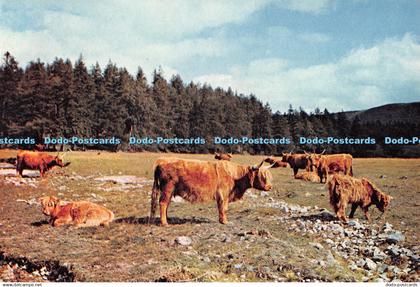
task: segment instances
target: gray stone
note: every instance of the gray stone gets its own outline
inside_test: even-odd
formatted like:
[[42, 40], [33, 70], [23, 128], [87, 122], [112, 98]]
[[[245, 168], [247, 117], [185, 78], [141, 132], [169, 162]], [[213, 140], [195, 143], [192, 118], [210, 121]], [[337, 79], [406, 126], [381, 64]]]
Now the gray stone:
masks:
[[325, 249], [324, 248], [320, 243], [317, 242], [313, 243], [315, 242], [311, 242], [310, 245], [319, 250]]
[[386, 264], [381, 263], [383, 264], [378, 264], [378, 268], [377, 269], [378, 273], [385, 273], [387, 271], [388, 267], [388, 265]]
[[386, 259], [387, 255], [382, 251], [378, 248], [375, 248], [373, 253], [373, 257], [372, 259], [376, 261], [382, 261]]
[[327, 256], [327, 262], [329, 266], [334, 266], [338, 264], [331, 252], [332, 251], [328, 251]]
[[357, 265], [354, 263], [350, 264], [349, 263], [348, 268], [353, 271], [354, 271], [358, 269]]
[[186, 236], [180, 236], [176, 238], [175, 241], [177, 243], [184, 246], [187, 246], [192, 244], [192, 239], [190, 237]]
[[234, 267], [236, 269], [241, 269], [243, 265], [244, 264], [239, 263], [241, 264], [235, 264]]
[[338, 224], [331, 224], [330, 227], [333, 232], [334, 233], [339, 234], [343, 234], [344, 232], [344, 231], [343, 227]]
[[356, 229], [363, 229], [365, 228], [364, 225], [355, 220], [350, 220], [348, 223], [348, 225]]
[[394, 243], [401, 242], [405, 240], [405, 237], [401, 232], [397, 231], [392, 233], [391, 233], [386, 236], [385, 239], [388, 243]]
[[366, 258], [365, 263], [366, 261], [365, 267], [369, 270], [376, 270], [377, 266], [377, 264], [369, 258]]
[[327, 244], [331, 245], [335, 245], [335, 242], [332, 240], [328, 238], [324, 240]]
[[361, 258], [356, 261], [356, 265], [359, 267], [364, 267], [364, 266], [366, 263], [364, 259]]

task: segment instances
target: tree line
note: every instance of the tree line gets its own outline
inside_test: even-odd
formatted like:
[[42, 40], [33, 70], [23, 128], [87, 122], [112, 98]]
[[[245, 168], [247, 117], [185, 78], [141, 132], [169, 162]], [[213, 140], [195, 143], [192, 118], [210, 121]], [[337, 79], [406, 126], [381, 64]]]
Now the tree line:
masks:
[[[264, 104], [253, 94], [247, 95], [239, 94], [230, 89], [214, 88], [207, 84], [185, 83], [179, 75], [175, 75], [169, 80], [165, 79], [161, 70], [155, 70], [150, 85], [141, 67], [134, 76], [123, 68], [110, 61], [103, 70], [98, 63], [88, 69], [81, 56], [74, 64], [68, 59], [57, 58], [51, 63], [46, 64], [38, 60], [32, 61], [24, 68], [20, 67], [15, 58], [7, 52], [0, 67], [0, 136], [15, 138], [30, 137], [35, 138], [37, 143], [42, 143], [44, 137], [59, 137], [100, 138], [115, 137], [121, 139], [121, 143], [117, 145], [86, 145], [72, 146], [73, 149], [100, 149], [132, 151], [164, 151], [198, 153], [221, 151], [236, 153], [265, 154], [279, 154], [284, 151], [320, 151], [326, 148], [328, 152], [349, 152], [356, 156], [418, 156], [418, 150], [399, 146], [384, 145], [381, 140], [385, 136], [412, 136], [412, 131], [420, 131], [418, 123], [392, 122], [384, 124], [378, 121], [365, 123], [356, 117], [350, 121], [344, 113], [332, 113], [318, 109], [310, 113], [305, 112], [302, 108], [294, 109], [291, 105], [286, 112], [278, 112], [273, 113], [268, 103]], [[318, 145], [298, 144], [301, 137], [353, 137], [358, 138], [369, 137], [378, 138], [375, 145]], [[214, 145], [212, 139], [216, 137], [278, 138], [287, 137], [291, 139], [291, 145]], [[129, 137], [154, 138], [159, 136], [165, 138], [189, 138], [202, 137], [207, 143], [200, 145], [129, 145]], [[18, 148], [23, 146], [10, 146]]]

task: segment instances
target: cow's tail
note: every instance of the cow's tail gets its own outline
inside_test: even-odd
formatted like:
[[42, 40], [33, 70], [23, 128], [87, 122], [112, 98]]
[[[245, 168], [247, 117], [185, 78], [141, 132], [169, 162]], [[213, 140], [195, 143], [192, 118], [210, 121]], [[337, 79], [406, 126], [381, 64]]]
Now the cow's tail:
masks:
[[154, 181], [151, 196], [151, 204], [150, 215], [148, 220], [148, 224], [150, 224], [151, 220], [155, 218], [155, 215], [158, 203], [158, 199], [160, 191], [160, 172], [161, 174], [160, 167], [158, 166], [156, 166], [154, 170]]

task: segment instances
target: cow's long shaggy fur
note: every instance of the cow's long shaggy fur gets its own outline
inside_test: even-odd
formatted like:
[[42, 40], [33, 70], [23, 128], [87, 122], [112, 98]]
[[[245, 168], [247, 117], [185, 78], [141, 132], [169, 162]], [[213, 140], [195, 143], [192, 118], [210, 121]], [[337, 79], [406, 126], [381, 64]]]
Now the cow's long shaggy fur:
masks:
[[17, 155], [16, 162], [16, 171], [21, 177], [24, 169], [39, 170], [42, 177], [46, 171], [50, 170], [50, 169], [55, 166], [66, 167], [69, 163], [65, 165], [58, 155], [56, 156], [50, 155], [42, 152], [24, 151], [20, 151]]
[[346, 221], [345, 210], [348, 203], [352, 204], [352, 209], [350, 214], [350, 218], [353, 217], [357, 207], [361, 207], [365, 213], [366, 219], [370, 220], [368, 209], [372, 204], [376, 205], [379, 210], [384, 213], [392, 198], [391, 196], [385, 194], [366, 178], [358, 179], [346, 175], [334, 174], [328, 184], [330, 202], [339, 220]]
[[320, 178], [317, 173], [318, 172], [313, 172], [303, 171], [305, 172], [298, 173], [295, 177], [295, 179], [299, 179], [305, 181], [316, 182], [320, 182]]
[[80, 201], [65, 203], [53, 196], [46, 196], [38, 199], [41, 204], [43, 213], [48, 216], [50, 216], [50, 223], [55, 227], [63, 225], [73, 225], [77, 228], [79, 227], [102, 226], [108, 226], [109, 224], [114, 218], [114, 213], [103, 206], [93, 203], [85, 201]]
[[161, 225], [167, 225], [167, 212], [172, 196], [179, 196], [185, 200], [194, 203], [204, 203], [213, 201], [217, 202], [219, 213], [219, 222], [223, 224], [227, 224], [227, 211], [229, 203], [241, 199], [247, 189], [254, 188], [267, 191], [271, 189], [271, 174], [268, 169], [272, 166], [262, 167], [263, 161], [257, 166], [249, 166], [239, 165], [225, 160], [208, 162], [204, 161], [196, 160], [172, 158], [161, 158], [156, 161], [154, 165], [154, 182], [151, 197], [151, 206], [149, 222], [154, 218], [158, 202], [160, 209], [160, 217]]

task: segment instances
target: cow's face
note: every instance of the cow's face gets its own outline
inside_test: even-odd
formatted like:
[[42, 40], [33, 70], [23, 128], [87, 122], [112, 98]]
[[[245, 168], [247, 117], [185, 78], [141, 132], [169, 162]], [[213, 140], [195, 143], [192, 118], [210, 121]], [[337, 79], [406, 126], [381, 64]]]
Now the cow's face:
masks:
[[376, 205], [379, 210], [384, 213], [389, 205], [391, 201], [393, 198], [390, 196], [382, 193], [382, 195], [379, 199], [377, 204]]
[[53, 164], [58, 165], [56, 166], [64, 167], [65, 165], [62, 160], [63, 159], [59, 158], [59, 156], [56, 156], [53, 162]]
[[282, 162], [288, 162], [290, 157], [291, 157], [291, 153], [282, 153]]
[[50, 216], [57, 205], [59, 204], [60, 200], [57, 198], [53, 196], [47, 196], [39, 198], [39, 201], [41, 204], [43, 214]]
[[387, 209], [392, 199], [393, 199], [392, 196], [386, 194], [381, 191], [380, 189], [370, 182], [364, 179], [365, 180], [362, 180], [366, 188], [371, 190], [372, 192], [372, 201], [383, 214]]
[[271, 190], [273, 185], [272, 182], [272, 175], [269, 169], [275, 164], [268, 166], [262, 166], [264, 162], [263, 160], [259, 166], [254, 166], [250, 168], [251, 178], [253, 178], [252, 184], [252, 187], [257, 189], [267, 191]]
[[308, 154], [308, 159], [310, 163], [311, 167], [316, 168], [314, 169], [318, 168], [319, 164], [320, 164], [321, 156], [322, 155], [318, 154], [312, 153], [314, 154]]

